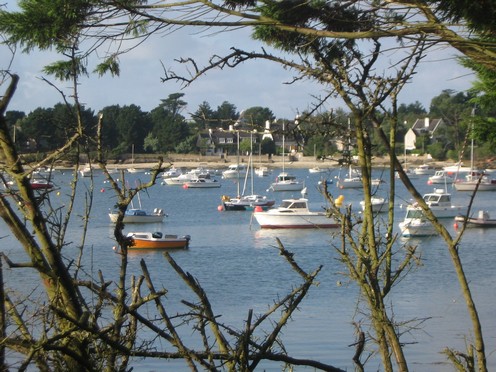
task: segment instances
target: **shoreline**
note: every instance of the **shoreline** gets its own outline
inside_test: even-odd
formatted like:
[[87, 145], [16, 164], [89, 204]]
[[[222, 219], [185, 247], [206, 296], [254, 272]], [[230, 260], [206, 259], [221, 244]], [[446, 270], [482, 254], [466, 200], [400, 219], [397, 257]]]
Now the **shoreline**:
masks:
[[[223, 159], [203, 156], [202, 157], [194, 156], [188, 158], [178, 157], [171, 157], [164, 159], [163, 164], [164, 168], [172, 168], [170, 167], [192, 169], [202, 166], [206, 168], [227, 169], [229, 165], [236, 164], [236, 158]], [[322, 169], [331, 168], [340, 168], [339, 161], [330, 159], [320, 160], [310, 157], [300, 157], [294, 161], [284, 161], [284, 167], [288, 169], [305, 169], [318, 168]], [[111, 164], [111, 161], [107, 165], [107, 169], [125, 169], [129, 168], [144, 169], [151, 169], [158, 164], [158, 162], [148, 161], [133, 162], [125, 161], [120, 163]], [[441, 169], [446, 166], [451, 166], [456, 164], [451, 161], [439, 161], [429, 160], [425, 157], [413, 157], [412, 155], [411, 159], [407, 159], [407, 163], [411, 169], [423, 164], [429, 164], [433, 166], [437, 169]], [[281, 169], [283, 166], [283, 160], [281, 156], [273, 156], [271, 160], [257, 161], [254, 162], [254, 168], [265, 167], [272, 169]], [[389, 168], [389, 157], [383, 157], [381, 158], [374, 158], [372, 162], [374, 168]], [[240, 157], [240, 164], [248, 164], [247, 157]]]

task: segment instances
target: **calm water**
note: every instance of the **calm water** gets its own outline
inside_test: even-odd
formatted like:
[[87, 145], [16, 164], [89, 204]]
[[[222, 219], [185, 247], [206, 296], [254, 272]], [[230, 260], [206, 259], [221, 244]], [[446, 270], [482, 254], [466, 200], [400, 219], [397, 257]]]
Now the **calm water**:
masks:
[[[168, 215], [164, 224], [126, 226], [126, 231], [159, 230], [174, 234], [190, 234], [191, 240], [190, 250], [173, 252], [174, 259], [186, 270], [197, 278], [209, 296], [215, 312], [222, 315], [223, 322], [242, 330], [248, 310], [253, 309], [255, 314], [264, 312], [275, 298], [290, 291], [301, 280], [277, 252], [275, 237], [279, 237], [287, 249], [294, 252], [296, 259], [305, 270], [312, 271], [320, 265], [325, 265], [319, 276], [320, 285], [312, 289], [282, 336], [289, 354], [295, 357], [315, 359], [347, 370], [353, 370], [354, 332], [352, 321], [367, 321], [359, 312], [362, 305], [357, 302], [357, 289], [340, 274], [343, 269], [332, 246], [339, 243], [331, 231], [267, 231], [259, 229], [249, 212], [221, 212], [217, 209], [222, 194], [235, 195], [237, 186], [234, 181], [223, 180], [220, 189], [184, 189], [177, 186], [157, 185], [141, 198], [145, 208], [163, 208]], [[470, 337], [470, 325], [449, 256], [440, 237], [410, 240], [420, 245], [424, 265], [413, 272], [394, 291], [390, 299], [394, 303], [395, 320], [426, 319], [417, 329], [403, 336], [410, 368], [414, 371], [452, 371], [441, 352], [446, 346], [464, 351], [465, 337]], [[460, 250], [483, 324], [490, 369], [496, 368], [496, 318], [494, 314], [496, 278], [494, 267], [496, 230], [472, 229], [466, 233]], [[91, 229], [86, 242], [88, 251], [85, 270], [90, 274], [102, 269], [107, 280], [117, 274], [119, 258], [113, 251], [112, 228], [106, 215], [116, 201], [100, 174], [95, 179], [95, 199], [91, 221]], [[139, 252], [130, 256], [130, 272], [140, 275], [139, 260], [145, 259], [156, 286], [168, 288], [169, 312], [182, 311], [181, 299], [195, 300], [158, 252], [147, 253]], [[316, 187], [321, 175], [298, 169], [291, 172], [305, 179], [312, 209], [320, 209], [324, 202]], [[134, 366], [136, 371], [169, 370], [187, 370], [178, 362], [138, 360]], [[37, 281], [26, 275], [26, 271], [5, 269], [5, 277], [9, 285], [24, 289], [34, 287]], [[5, 237], [2, 248], [12, 259], [23, 260], [24, 254], [1, 222], [0, 235]], [[338, 190], [334, 184], [328, 187], [335, 196], [344, 194], [346, 204], [351, 203], [358, 214], [362, 195], [360, 190]], [[475, 210], [486, 209], [496, 218], [495, 193], [479, 193], [475, 200]], [[66, 203], [70, 174], [57, 174], [55, 181], [61, 188], [59, 196], [54, 195], [55, 203]], [[70, 236], [74, 243], [65, 250], [67, 258], [77, 253], [79, 223], [74, 220]], [[263, 194], [279, 171], [275, 171], [270, 177], [255, 178], [255, 192]], [[401, 221], [404, 212], [402, 207], [410, 198], [399, 185], [396, 218]], [[414, 181], [421, 193], [430, 192], [434, 187], [426, 185], [427, 175]], [[454, 203], [466, 205], [470, 195], [452, 190]], [[138, 179], [146, 181], [148, 176], [142, 173], [125, 176], [131, 185]], [[366, 365], [366, 370], [380, 370], [379, 362], [373, 359]], [[282, 367], [275, 363], [263, 365], [263, 369], [277, 371]], [[278, 203], [292, 193], [272, 193]], [[82, 196], [78, 201], [77, 211], [80, 215], [85, 201]], [[378, 192], [386, 197], [388, 185], [384, 184]], [[89, 180], [83, 179], [82, 190], [89, 185]], [[337, 170], [326, 176], [332, 179], [338, 174]], [[445, 224], [453, 231], [450, 218]]]

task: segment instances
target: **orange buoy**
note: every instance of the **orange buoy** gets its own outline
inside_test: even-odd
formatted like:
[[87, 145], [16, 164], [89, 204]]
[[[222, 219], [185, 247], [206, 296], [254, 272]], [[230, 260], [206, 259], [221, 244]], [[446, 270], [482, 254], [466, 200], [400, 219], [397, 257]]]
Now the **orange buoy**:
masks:
[[458, 227], [459, 227], [457, 222], [455, 222], [453, 226], [456, 232], [457, 229], [458, 231]]
[[222, 205], [218, 205], [217, 210], [219, 211], [223, 211], [224, 209]]
[[183, 184], [182, 188], [183, 186], [183, 189], [187, 189], [188, 188], [187, 184]]
[[255, 212], [262, 212], [263, 210], [264, 209], [260, 206], [256, 206], [254, 209]]
[[104, 193], [105, 191], [105, 189], [103, 187], [100, 191], [102, 192], [100, 193]]

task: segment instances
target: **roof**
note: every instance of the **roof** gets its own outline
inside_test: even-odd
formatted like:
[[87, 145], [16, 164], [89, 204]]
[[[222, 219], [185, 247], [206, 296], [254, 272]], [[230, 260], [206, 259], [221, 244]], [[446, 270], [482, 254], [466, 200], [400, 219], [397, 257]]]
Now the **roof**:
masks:
[[431, 119], [427, 117], [425, 118], [416, 120], [411, 129], [415, 131], [417, 133], [427, 132], [432, 134], [433, 133], [437, 130], [438, 126], [442, 123], [442, 119]]

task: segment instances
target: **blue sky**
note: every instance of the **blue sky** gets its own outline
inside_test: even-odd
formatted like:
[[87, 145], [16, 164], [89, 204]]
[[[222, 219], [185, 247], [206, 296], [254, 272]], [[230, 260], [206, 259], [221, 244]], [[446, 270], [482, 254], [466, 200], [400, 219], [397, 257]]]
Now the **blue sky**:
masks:
[[[260, 50], [258, 44], [249, 39], [247, 30], [210, 34], [199, 34], [192, 30], [183, 29], [170, 35], [153, 37], [137, 48], [121, 57], [121, 74], [118, 78], [92, 76], [81, 80], [79, 99], [95, 112], [106, 106], [117, 104], [121, 105], [136, 104], [146, 111], [151, 110], [171, 93], [182, 92], [188, 105], [183, 115], [187, 117], [189, 112], [195, 112], [200, 104], [205, 101], [214, 109], [225, 101], [234, 104], [239, 111], [255, 106], [269, 107], [277, 117], [290, 119], [310, 106], [314, 96], [325, 95], [320, 85], [305, 81], [290, 85], [283, 84], [293, 78], [293, 72], [285, 70], [276, 64], [263, 61], [250, 61], [235, 69], [213, 71], [185, 89], [172, 82], [162, 83], [159, 78], [163, 76], [162, 65], [171, 66], [176, 58], [193, 56], [203, 65], [213, 53], [221, 54], [228, 53], [230, 46], [240, 45], [247, 50]], [[443, 48], [429, 53], [422, 63], [413, 81], [405, 88], [400, 96], [400, 103], [412, 103], [418, 100], [427, 110], [432, 99], [446, 89], [461, 91], [468, 89], [474, 77], [470, 72], [457, 64], [454, 50]], [[55, 54], [38, 52], [28, 55], [17, 52], [10, 70], [20, 75], [20, 83], [9, 109], [29, 112], [38, 107], [51, 107], [61, 100], [59, 93], [40, 79], [43, 75], [42, 67], [56, 58]], [[10, 54], [5, 46], [0, 46], [0, 69], [6, 68]], [[55, 82], [58, 87], [69, 95], [69, 84]], [[327, 108], [345, 107], [339, 100], [328, 103]], [[386, 56], [385, 69], [389, 68]]]

